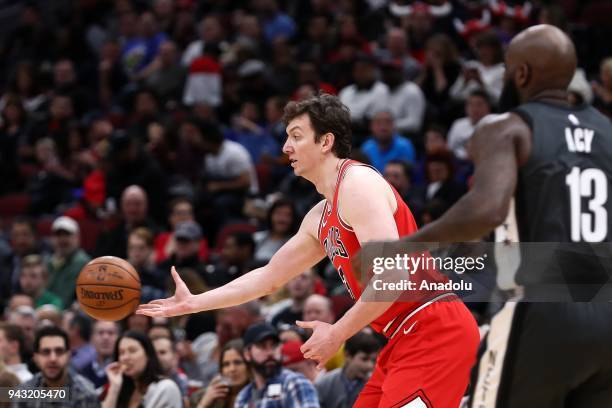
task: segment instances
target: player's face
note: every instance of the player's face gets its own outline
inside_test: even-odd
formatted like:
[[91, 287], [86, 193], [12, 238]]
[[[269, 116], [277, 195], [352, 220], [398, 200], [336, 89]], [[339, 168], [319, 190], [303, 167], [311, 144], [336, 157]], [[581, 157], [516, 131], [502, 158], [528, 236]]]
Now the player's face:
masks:
[[305, 176], [319, 165], [322, 159], [321, 144], [315, 142], [315, 133], [308, 115], [304, 114], [293, 119], [287, 126], [287, 140], [283, 147], [283, 152], [288, 156], [290, 161], [296, 175], [301, 176]]
[[36, 363], [39, 367], [44, 377], [52, 381], [57, 381], [64, 375], [69, 359], [69, 350], [67, 350], [65, 342], [63, 338], [59, 336], [46, 336], [41, 338], [38, 351], [34, 353], [34, 358]]
[[138, 378], [143, 373], [148, 361], [147, 356], [144, 349], [138, 341], [131, 338], [125, 337], [120, 340], [119, 345], [119, 354], [118, 359], [121, 364], [124, 365], [125, 369], [124, 374], [133, 378]]

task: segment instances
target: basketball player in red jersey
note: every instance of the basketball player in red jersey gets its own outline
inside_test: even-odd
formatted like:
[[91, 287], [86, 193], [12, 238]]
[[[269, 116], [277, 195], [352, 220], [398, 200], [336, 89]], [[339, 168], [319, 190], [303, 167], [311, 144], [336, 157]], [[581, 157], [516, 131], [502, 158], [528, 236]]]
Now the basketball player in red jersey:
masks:
[[301, 349], [305, 357], [316, 360], [320, 368], [336, 352], [344, 341], [369, 324], [389, 339], [378, 359], [375, 371], [354, 406], [361, 407], [457, 408], [467, 387], [470, 369], [475, 360], [479, 339], [476, 323], [464, 304], [451, 293], [436, 292], [418, 302], [384, 301], [366, 301], [360, 297], [364, 288], [353, 273], [350, 260], [366, 241], [393, 240], [416, 232], [417, 228], [411, 212], [395, 190], [371, 167], [349, 159], [351, 134], [349, 111], [336, 97], [324, 94], [301, 102], [290, 102], [285, 109], [288, 138], [283, 148], [296, 174], [310, 180], [325, 198], [311, 209], [304, 218], [298, 231], [273, 257], [267, 265], [249, 272], [224, 286], [198, 295], [192, 295], [173, 267], [172, 274], [176, 284], [176, 291], [173, 297], [158, 300], [140, 306], [137, 313], [153, 316], [172, 316], [234, 306], [274, 292], [291, 279], [317, 263], [327, 255], [337, 269], [350, 294], [357, 303], [334, 325], [318, 321], [297, 322], [300, 327], [313, 329], [313, 334]]

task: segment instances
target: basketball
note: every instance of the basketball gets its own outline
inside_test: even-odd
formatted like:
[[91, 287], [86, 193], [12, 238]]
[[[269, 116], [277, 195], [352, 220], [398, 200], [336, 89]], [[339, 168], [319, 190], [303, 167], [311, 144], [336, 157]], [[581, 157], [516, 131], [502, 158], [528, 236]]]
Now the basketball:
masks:
[[76, 293], [77, 299], [83, 311], [93, 318], [100, 320], [118, 321], [134, 312], [140, 301], [141, 282], [138, 274], [131, 264], [120, 258], [109, 256], [102, 256], [94, 259], [84, 266], [78, 277], [76, 285]]

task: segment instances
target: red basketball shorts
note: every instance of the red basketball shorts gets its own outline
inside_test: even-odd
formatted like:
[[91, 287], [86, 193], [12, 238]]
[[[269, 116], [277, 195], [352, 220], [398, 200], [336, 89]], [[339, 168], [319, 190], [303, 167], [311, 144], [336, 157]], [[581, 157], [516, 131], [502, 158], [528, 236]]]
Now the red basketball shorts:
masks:
[[475, 361], [480, 338], [477, 324], [464, 303], [453, 296], [432, 303], [410, 316], [379, 354], [373, 374], [353, 406], [360, 408], [401, 408], [458, 408], [469, 382], [470, 371]]

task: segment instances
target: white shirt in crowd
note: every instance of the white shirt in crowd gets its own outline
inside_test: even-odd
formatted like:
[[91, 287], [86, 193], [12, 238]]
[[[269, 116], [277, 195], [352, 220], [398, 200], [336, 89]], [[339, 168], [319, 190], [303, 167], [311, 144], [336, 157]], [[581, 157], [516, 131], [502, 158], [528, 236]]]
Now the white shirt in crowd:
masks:
[[418, 132], [421, 128], [426, 108], [426, 100], [419, 86], [412, 82], [407, 81], [389, 92], [388, 107], [393, 115], [395, 122], [395, 126], [398, 131], [403, 134], [408, 134]]
[[237, 177], [246, 171], [248, 171], [251, 179], [250, 192], [254, 194], [258, 193], [258, 184], [256, 172], [250, 156], [248, 152], [243, 146], [236, 142], [228, 140], [224, 140], [218, 155], [208, 154], [205, 157], [205, 170], [208, 175], [222, 179], [233, 178]]
[[470, 61], [463, 65], [466, 66], [474, 66], [478, 71], [483, 83], [482, 85], [474, 80], [469, 80], [467, 83], [463, 75], [459, 75], [456, 81], [451, 87], [449, 91], [452, 98], [458, 100], [466, 100], [470, 93], [475, 90], [483, 88], [490, 96], [494, 102], [498, 101], [502, 91], [503, 85], [503, 79], [505, 68], [503, 63], [496, 64], [488, 68], [478, 61]]
[[349, 85], [340, 91], [339, 95], [340, 101], [349, 108], [352, 121], [358, 121], [371, 118], [376, 112], [387, 109], [387, 102], [389, 95], [389, 90], [387, 85], [377, 80], [370, 89], [358, 89], [356, 84]]

